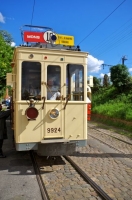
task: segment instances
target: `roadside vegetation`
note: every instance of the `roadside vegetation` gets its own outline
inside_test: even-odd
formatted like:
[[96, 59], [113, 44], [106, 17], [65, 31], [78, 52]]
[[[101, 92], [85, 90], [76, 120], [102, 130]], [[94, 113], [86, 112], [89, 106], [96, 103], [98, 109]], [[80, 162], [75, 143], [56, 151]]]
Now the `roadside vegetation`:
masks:
[[[11, 42], [12, 44], [13, 40], [10, 34], [7, 32], [3, 30], [0, 30], [0, 100], [4, 99], [3, 98], [3, 96], [6, 90], [6, 73], [10, 73], [11, 71], [11, 63], [13, 55], [14, 47], [11, 47]], [[9, 93], [10, 91], [10, 86], [9, 88]]]
[[[98, 121], [106, 123], [104, 124], [113, 125], [129, 131], [132, 131], [132, 79], [129, 73], [128, 72], [127, 67], [123, 65], [117, 65], [110, 68], [111, 75], [111, 79], [110, 81], [107, 75], [104, 76], [103, 84], [101, 85], [99, 80], [98, 79], [94, 77], [94, 86], [92, 89], [92, 112], [93, 114], [92, 119]], [[128, 135], [132, 137], [132, 133], [128, 134]]]

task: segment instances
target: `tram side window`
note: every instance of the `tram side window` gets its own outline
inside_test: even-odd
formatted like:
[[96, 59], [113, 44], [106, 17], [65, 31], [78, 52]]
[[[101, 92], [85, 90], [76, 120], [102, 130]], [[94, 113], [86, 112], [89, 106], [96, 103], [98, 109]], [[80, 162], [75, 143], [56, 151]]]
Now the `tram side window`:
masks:
[[66, 94], [67, 92], [67, 97], [69, 97], [69, 100], [74, 101], [83, 101], [84, 99], [84, 67], [81, 65], [72, 64], [68, 64], [67, 67], [67, 74], [66, 81], [67, 79], [66, 83], [67, 89]]
[[54, 65], [48, 65], [47, 68], [47, 100], [59, 100], [61, 95], [60, 86], [61, 88], [61, 70], [60, 66]]
[[23, 61], [22, 64], [22, 74], [21, 81], [22, 79], [21, 86], [21, 99], [24, 100], [28, 100], [30, 98], [36, 99], [40, 100], [41, 98], [41, 64], [39, 62], [35, 62]]

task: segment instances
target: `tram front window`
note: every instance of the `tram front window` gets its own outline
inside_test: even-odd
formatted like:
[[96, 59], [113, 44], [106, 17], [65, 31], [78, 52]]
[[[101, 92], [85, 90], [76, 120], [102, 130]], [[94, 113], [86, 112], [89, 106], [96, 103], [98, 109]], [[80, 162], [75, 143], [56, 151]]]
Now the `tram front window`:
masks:
[[68, 64], [67, 67], [67, 84], [66, 82], [67, 88], [67, 97], [69, 97], [69, 100], [74, 101], [83, 101], [84, 99], [84, 67], [81, 65], [72, 64]]
[[60, 98], [61, 93], [60, 95], [61, 90], [60, 92], [61, 74], [61, 70], [60, 66], [54, 65], [48, 65], [47, 70], [47, 100], [59, 100]]
[[21, 99], [24, 100], [29, 100], [27, 99], [32, 98], [40, 100], [41, 98], [41, 64], [38, 62], [33, 62], [23, 61], [22, 64], [22, 74], [21, 81], [22, 79], [21, 86]]

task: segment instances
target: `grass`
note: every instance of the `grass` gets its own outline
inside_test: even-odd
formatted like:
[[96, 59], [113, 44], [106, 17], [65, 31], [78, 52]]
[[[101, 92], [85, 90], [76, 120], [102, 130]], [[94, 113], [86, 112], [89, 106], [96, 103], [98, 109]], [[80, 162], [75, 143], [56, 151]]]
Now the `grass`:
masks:
[[97, 105], [98, 104], [92, 106], [92, 112], [95, 113], [103, 114], [107, 116], [116, 118], [125, 120], [132, 121], [132, 104], [119, 101], [115, 100], [117, 101], [112, 100], [111, 101]]
[[132, 126], [129, 126], [122, 123], [117, 122], [113, 122], [113, 120], [108, 119], [99, 117], [99, 116], [94, 115], [93, 117], [92, 115], [91, 121], [95, 122], [99, 126], [106, 129], [111, 130], [119, 134], [124, 135], [132, 139]]
[[[120, 128], [125, 131], [118, 131], [123, 135], [127, 135], [127, 136], [132, 138], [132, 96], [132, 92], [125, 93], [119, 94], [115, 87], [110, 86], [112, 87], [107, 88], [103, 88], [96, 92], [92, 95], [92, 111], [93, 115], [92, 119], [102, 122], [110, 126], [112, 126]], [[128, 131], [127, 133], [125, 132]]]

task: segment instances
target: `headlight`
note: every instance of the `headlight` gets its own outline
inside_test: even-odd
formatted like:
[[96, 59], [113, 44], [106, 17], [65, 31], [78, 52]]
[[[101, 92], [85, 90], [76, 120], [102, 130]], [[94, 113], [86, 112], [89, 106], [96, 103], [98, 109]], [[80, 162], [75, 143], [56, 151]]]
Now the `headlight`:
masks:
[[59, 116], [59, 111], [56, 109], [51, 109], [49, 112], [49, 117], [52, 119], [57, 119]]

